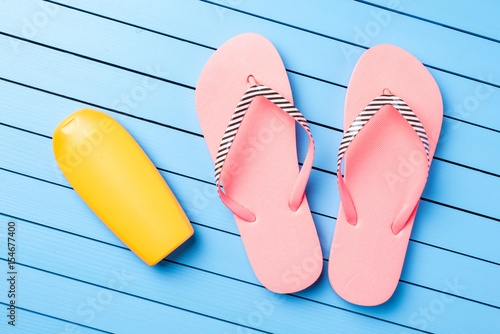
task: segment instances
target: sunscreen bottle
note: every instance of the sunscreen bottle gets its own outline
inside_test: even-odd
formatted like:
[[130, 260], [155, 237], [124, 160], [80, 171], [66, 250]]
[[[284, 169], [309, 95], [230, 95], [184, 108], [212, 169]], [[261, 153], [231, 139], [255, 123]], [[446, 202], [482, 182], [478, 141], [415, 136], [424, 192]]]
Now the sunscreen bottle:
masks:
[[193, 233], [193, 228], [174, 195], [152, 162], [133, 138], [120, 124], [107, 114], [91, 109], [81, 109], [70, 115], [59, 124], [53, 133], [53, 149], [58, 165], [73, 188], [93, 211], [121, 241], [150, 266], [156, 264], [190, 237]]

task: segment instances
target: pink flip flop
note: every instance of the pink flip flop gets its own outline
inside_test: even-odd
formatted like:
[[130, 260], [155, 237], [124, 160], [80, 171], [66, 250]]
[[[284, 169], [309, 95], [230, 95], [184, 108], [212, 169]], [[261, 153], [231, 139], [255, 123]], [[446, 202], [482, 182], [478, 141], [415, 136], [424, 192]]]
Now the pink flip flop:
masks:
[[[345, 134], [339, 149], [337, 173], [341, 201], [329, 261], [329, 276], [332, 287], [344, 299], [355, 304], [368, 306], [381, 304], [389, 299], [398, 284], [418, 203], [426, 182], [429, 170], [440, 132], [443, 114], [442, 100], [438, 86], [429, 72], [415, 57], [400, 48], [390, 45], [378, 45], [366, 51], [358, 61], [349, 83], [346, 96], [344, 119]], [[343, 159], [345, 173], [343, 178], [340, 170]]]
[[[292, 293], [310, 286], [319, 276], [322, 269], [322, 255], [316, 230], [304, 192], [314, 158], [314, 145], [307, 121], [294, 106], [287, 74], [279, 54], [269, 40], [257, 34], [248, 33], [234, 37], [222, 45], [207, 62], [198, 80], [196, 91], [196, 107], [199, 120], [206, 142], [215, 165], [215, 178], [220, 198], [233, 213], [251, 265], [259, 281], [269, 290], [280, 293]], [[309, 151], [299, 173], [296, 148], [295, 121], [309, 134]]]

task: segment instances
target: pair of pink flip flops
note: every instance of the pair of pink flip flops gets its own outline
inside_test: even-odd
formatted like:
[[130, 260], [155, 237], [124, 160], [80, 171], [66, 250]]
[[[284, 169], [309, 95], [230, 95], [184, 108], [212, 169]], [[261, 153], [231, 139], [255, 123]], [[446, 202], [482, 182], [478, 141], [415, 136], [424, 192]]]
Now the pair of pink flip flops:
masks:
[[[221, 199], [233, 213], [250, 262], [258, 279], [269, 290], [280, 293], [291, 293], [302, 290], [316, 281], [323, 269], [323, 258], [318, 237], [306, 197], [304, 193], [314, 157], [314, 143], [307, 121], [294, 106], [291, 89], [283, 63], [272, 43], [260, 35], [248, 33], [234, 37], [222, 45], [208, 61], [200, 76], [196, 91], [196, 107], [202, 130], [215, 166], [215, 179]], [[400, 48], [389, 45], [378, 45], [365, 52], [356, 65], [347, 90], [344, 115], [344, 136], [339, 150], [337, 172], [341, 202], [330, 255], [328, 273], [333, 288], [344, 300], [361, 305], [375, 305], [385, 302], [393, 293], [398, 283], [418, 203], [426, 182], [429, 168], [436, 146], [442, 122], [442, 100], [436, 83], [424, 66], [413, 56]], [[308, 153], [299, 172], [296, 148], [295, 122], [299, 123], [309, 137]], [[340, 171], [344, 160], [344, 178]]]

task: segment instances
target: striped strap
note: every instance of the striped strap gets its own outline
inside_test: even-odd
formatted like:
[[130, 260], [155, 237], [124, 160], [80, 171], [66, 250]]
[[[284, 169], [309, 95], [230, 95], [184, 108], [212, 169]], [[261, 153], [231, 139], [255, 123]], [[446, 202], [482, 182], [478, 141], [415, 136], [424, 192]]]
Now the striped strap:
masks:
[[261, 96], [266, 98], [284, 111], [303, 127], [309, 136], [309, 147], [308, 152], [294, 187], [290, 201], [290, 207], [293, 211], [297, 210], [301, 203], [311, 168], [314, 155], [314, 144], [310, 129], [307, 121], [295, 106], [277, 92], [270, 88], [264, 85], [254, 84], [246, 91], [238, 104], [226, 129], [220, 144], [215, 163], [215, 180], [218, 190], [219, 195], [227, 207], [234, 213], [247, 222], [251, 222], [255, 221], [255, 215], [241, 205], [230, 198], [221, 190], [221, 176], [224, 165], [231, 147], [245, 115], [251, 103], [256, 97]]
[[[347, 221], [352, 225], [356, 225], [357, 217], [353, 202], [349, 193], [345, 185], [341, 171], [342, 161], [350, 144], [361, 130], [376, 113], [385, 105], [392, 105], [406, 120], [411, 126], [419, 137], [424, 147], [427, 157], [428, 167], [430, 167], [429, 142], [425, 129], [417, 116], [405, 102], [400, 98], [394, 95], [389, 92], [389, 94], [384, 94], [376, 98], [364, 108], [362, 112], [357, 116], [344, 135], [339, 148], [337, 163], [337, 177], [339, 185], [339, 189], [342, 201], [342, 204]], [[397, 227], [393, 228], [393, 232], [399, 233], [408, 219], [406, 219], [403, 224], [399, 223]], [[404, 209], [405, 214], [399, 216], [406, 216], [406, 212], [411, 213], [414, 207]]]

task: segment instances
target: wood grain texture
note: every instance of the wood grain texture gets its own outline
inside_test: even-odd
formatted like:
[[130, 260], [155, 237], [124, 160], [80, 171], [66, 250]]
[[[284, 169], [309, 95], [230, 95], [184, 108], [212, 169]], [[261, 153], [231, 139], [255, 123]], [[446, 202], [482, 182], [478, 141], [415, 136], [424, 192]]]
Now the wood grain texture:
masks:
[[[193, 97], [194, 93], [190, 89], [107, 66], [97, 62], [89, 62], [84, 59], [31, 44], [22, 42], [24, 59], [9, 51], [8, 45], [12, 38], [0, 39], [5, 47], [4, 59], [9, 60], [11, 65], [9, 70], [3, 71], [4, 78], [20, 82], [104, 107], [109, 108], [200, 134], [201, 133], [194, 108]], [[500, 134], [451, 119], [445, 118], [440, 144], [437, 153], [437, 157], [500, 175], [500, 157], [493, 153], [496, 144], [500, 142]], [[292, 83], [302, 81], [294, 91], [299, 95], [297, 102], [298, 107], [309, 111], [306, 115], [313, 122], [338, 129], [336, 132], [320, 128], [314, 132], [315, 137], [327, 132], [335, 137], [336, 141], [340, 142], [342, 113], [334, 110], [342, 110], [341, 106], [333, 110], [325, 97], [334, 96], [343, 96], [345, 89], [335, 92], [334, 86], [296, 75], [292, 75]], [[301, 100], [302, 87], [307, 87], [314, 82], [313, 88], [320, 90], [321, 96], [313, 95]], [[60, 64], [58, 69], [44, 68], [41, 64], [46, 60]], [[85, 68], [85, 75], [75, 76], [73, 68]], [[316, 159], [331, 159], [332, 154], [318, 154]], [[299, 140], [299, 152], [303, 152], [302, 148], [308, 140]], [[308, 101], [316, 101], [317, 108], [308, 107]], [[485, 148], [481, 150], [472, 150], [472, 145], [481, 145]], [[34, 72], [38, 73], [38, 78], [24, 79]], [[462, 152], [468, 148], [472, 154], [466, 155]], [[329, 139], [323, 143], [330, 143], [334, 139]], [[56, 73], [56, 78], [50, 80], [46, 78], [52, 78]], [[472, 143], [470, 137], [476, 138]], [[66, 82], [72, 83], [69, 87]], [[138, 96], [135, 101], [133, 96]]]
[[[164, 36], [160, 34], [122, 24], [86, 13], [77, 12], [62, 7], [58, 9], [58, 16], [35, 35], [28, 39], [49, 45], [148, 74], [158, 76], [193, 87], [196, 85], [197, 75], [212, 52], [228, 38], [240, 32], [249, 31], [261, 32], [277, 46], [289, 70], [326, 80], [333, 83], [346, 86], [356, 60], [365, 49], [345, 43], [292, 29], [260, 19], [225, 9], [223, 18], [230, 14], [237, 21], [250, 27], [246, 31], [216, 16], [220, 11], [215, 7], [200, 3], [198, 9], [190, 14], [196, 17], [186, 17], [184, 23], [180, 25], [169, 19], [154, 20], [155, 17], [144, 17], [127, 12], [123, 5], [114, 9], [100, 6], [98, 12], [104, 15], [112, 13], [119, 19], [131, 18], [131, 22], [168, 34], [178, 32], [177, 36], [194, 40], [202, 46]], [[459, 119], [500, 130], [500, 116], [493, 112], [500, 99], [497, 88], [490, 85], [485, 85], [437, 70], [429, 69], [437, 81], [443, 94], [445, 109], [445, 113]], [[335, 89], [302, 77], [291, 76], [292, 84], [303, 82], [298, 89], [294, 89], [295, 100], [308, 99], [301, 108], [304, 112], [325, 109], [324, 100], [321, 96], [337, 96]], [[320, 113], [322, 118], [312, 120], [342, 129], [341, 119], [331, 117], [329, 113]], [[30, 17], [38, 8], [25, 7], [31, 3], [24, 0], [14, 7], [22, 17]], [[22, 26], [14, 17], [11, 25], [7, 20], [5, 24], [6, 31], [17, 36], [21, 34]], [[205, 27], [212, 29], [222, 26], [223, 30], [211, 31], [205, 33], [191, 32], [192, 22], [196, 22]], [[8, 40], [8, 51], [24, 50], [23, 42]], [[332, 110], [343, 110], [343, 92], [333, 100]], [[87, 9], [94, 9], [89, 2], [72, 1], [72, 4], [79, 4]], [[127, 37], [127, 44], [110, 42], [120, 38], [124, 33]], [[189, 55], [189, 76], [182, 65], [186, 59], [185, 55]], [[60, 16], [68, 19], [73, 23], [68, 26], [56, 19]], [[319, 64], [321, 71], [317, 76], [311, 70], [311, 66]], [[352, 56], [346, 57], [341, 51], [345, 48], [352, 48]], [[163, 15], [175, 15], [174, 9], [169, 8]], [[57, 34], [61, 29], [68, 30], [68, 36]], [[309, 48], [313, 53], [310, 57], [302, 53]], [[112, 96], [113, 100], [120, 97], [120, 93]], [[476, 106], [474, 98], [478, 98], [479, 106]], [[295, 43], [284, 43], [290, 39]], [[328, 122], [329, 119], [335, 119], [334, 123]], [[180, 9], [187, 12], [190, 8]], [[114, 80], [113, 75], [107, 80]], [[187, 4], [192, 2], [181, 2]]]
[[[287, 295], [277, 295], [260, 286], [247, 284], [186, 266], [164, 261], [152, 268], [146, 267], [126, 249], [115, 247], [30, 224], [21, 224], [20, 229], [26, 230], [25, 251], [34, 267], [68, 276], [105, 288], [109, 286], [110, 279], [119, 275], [128, 279], [128, 284], [117, 284], [112, 289], [160, 303], [190, 310], [210, 316], [271, 332], [277, 331], [285, 325], [294, 327], [299, 331], [306, 332], [308, 328], [314, 332], [326, 331], [334, 323], [342, 331], [347, 331], [355, 318], [360, 321], [360, 329], [367, 332], [371, 328], [378, 330], [397, 330], [401, 327], [368, 317], [360, 317], [354, 313], [325, 306], [315, 302]], [[33, 235], [39, 235], [44, 234], [43, 241], [38, 241], [36, 247], [28, 247], [34, 242]], [[252, 317], [246, 316], [260, 311], [263, 319], [254, 323]], [[187, 327], [183, 331], [192, 332], [186, 319], [179, 319], [180, 323], [184, 322]], [[202, 328], [200, 323], [191, 329]], [[322, 321], [327, 316], [331, 316], [330, 320]], [[110, 255], [103, 258], [103, 251]], [[265, 314], [265, 308], [269, 308], [269, 314]], [[47, 261], [48, 255], [54, 261]], [[197, 238], [204, 239], [199, 233]], [[211, 258], [207, 253], [206, 259]], [[80, 251], [71, 251], [72, 248]]]
[[[109, 278], [102, 273], [125, 270], [126, 274], [134, 277], [133, 281], [147, 280], [149, 284], [129, 284], [118, 290], [182, 308], [187, 306], [196, 311], [203, 311], [210, 315], [225, 315], [231, 317], [251, 313], [258, 302], [273, 301], [275, 295], [260, 287], [226, 279], [220, 276], [211, 276], [205, 272], [201, 272], [171, 263], [164, 263], [152, 269], [146, 267], [126, 249], [106, 246], [84, 238], [80, 238], [34, 225], [20, 222], [20, 228], [26, 232], [21, 240], [25, 245], [25, 253], [31, 260], [34, 267], [58, 273], [101, 286], [105, 286]], [[399, 292], [391, 302], [382, 307], [370, 308], [354, 307], [354, 311], [364, 311], [373, 316], [382, 316], [388, 307], [392, 309], [396, 315], [413, 314], [415, 308], [413, 304], [426, 303], [426, 298], [435, 299], [447, 299], [451, 308], [447, 325], [455, 329], [465, 326], [470, 329], [477, 328], [475, 324], [467, 325], [472, 320], [466, 310], [481, 308], [483, 314], [481, 327], [484, 331], [494, 324], [493, 319], [498, 310], [473, 303], [467, 306], [468, 302], [462, 299], [437, 294], [425, 289], [416, 294], [407, 291], [416, 289], [410, 285], [402, 284]], [[276, 331], [275, 322], [292, 321], [287, 317], [293, 314], [294, 305], [301, 305], [302, 313], [305, 317], [300, 319], [314, 319], [318, 308], [309, 302], [289, 296], [283, 296], [275, 312], [270, 315], [271, 323], [261, 327], [266, 330]], [[320, 282], [306, 292], [299, 294], [308, 299], [315, 295], [321, 303], [345, 304], [330, 289], [325, 275]], [[469, 286], [463, 282], [444, 280], [444, 284], [458, 290], [465, 289]], [[197, 232], [198, 237], [190, 247], [197, 247], [196, 243], [203, 242], [204, 233]], [[195, 256], [206, 254], [205, 262], [210, 258], [215, 258], [214, 254], [196, 251]], [[319, 332], [324, 324], [315, 325], [308, 323], [313, 332]], [[452, 314], [466, 317], [456, 323], [452, 323]], [[383, 322], [379, 323], [367, 322], [376, 330], [377, 326], [384, 326]], [[230, 289], [231, 294], [220, 294], [225, 289]], [[442, 324], [430, 327], [437, 331]], [[106, 252], [110, 256], [102, 257], [102, 252]], [[35, 243], [35, 239], [39, 236], [43, 237]], [[342, 314], [341, 319], [350, 318]], [[198, 303], [204, 299], [207, 303]], [[337, 317], [334, 312], [331, 317]], [[339, 329], [343, 326], [340, 322]]]
[[[11, 193], [9, 199], [2, 199], [2, 202], [18, 217], [23, 215], [27, 208], [31, 208], [41, 222], [48, 225], [67, 230], [69, 228], [72, 233], [88, 236], [92, 238], [100, 238], [102, 234], [108, 235], [111, 240], [115, 239], [111, 232], [107, 230], [101, 222], [96, 219], [90, 211], [72, 190], [65, 188], [34, 180], [11, 173], [0, 172], [0, 176], [4, 176], [1, 180], [10, 188], [15, 184], [21, 189], [31, 189], [36, 197], [33, 200], [24, 193], [23, 206], [14, 205], [21, 200], [15, 193]], [[247, 279], [237, 274], [239, 266], [244, 265], [246, 259], [240, 243], [230, 242], [226, 240], [219, 240], [212, 237], [207, 238], [213, 240], [215, 244], [222, 245], [227, 245], [230, 247], [216, 255], [212, 253], [216, 247], [210, 246], [206, 249], [196, 249], [195, 245], [189, 245], [192, 249], [194, 256], [199, 257], [201, 253], [208, 257], [202, 259], [195, 265], [211, 271], [215, 268], [207, 268], [210, 264], [212, 259], [222, 264], [218, 267], [225, 268], [224, 275], [241, 279]], [[440, 275], [436, 273], [443, 268], [441, 279], [443, 280], [438, 280], [436, 285], [430, 285], [435, 288], [442, 289], [446, 292], [450, 292], [448, 285], [452, 282], [458, 281], [460, 286], [469, 286], [464, 283], [463, 279], [467, 279], [463, 273], [459, 278], [456, 276], [448, 276], [455, 273], [447, 271], [448, 267], [444, 267], [438, 262], [436, 266], [430, 267], [428, 262], [421, 261], [422, 269], [416, 271], [420, 273], [425, 272], [432, 277], [427, 280], [437, 279]], [[423, 292], [413, 286], [408, 286], [413, 293], [408, 293], [396, 304], [390, 303], [383, 306], [399, 310], [404, 303], [407, 313], [412, 307], [416, 308], [422, 301], [419, 296], [422, 296]], [[487, 289], [483, 292], [483, 296], [488, 296], [489, 291], [494, 290], [496, 280], [494, 276], [498, 276], [498, 270], [494, 269], [494, 271], [476, 270], [469, 265], [472, 275], [470, 282], [475, 282], [474, 273], [480, 272], [485, 273], [492, 279], [491, 284], [492, 289]], [[316, 293], [321, 302], [332, 302], [327, 298], [325, 301], [325, 296], [329, 296], [330, 286], [325, 278], [322, 287], [322, 293]], [[462, 256], [455, 256], [460, 262], [465, 260], [466, 262], [458, 263], [457, 268], [462, 268], [466, 266], [467, 260]], [[174, 192], [179, 193], [176, 183], [170, 178], [166, 177], [168, 183], [171, 185]], [[235, 245], [240, 246], [239, 258], [235, 259], [227, 258], [229, 256], [237, 254]], [[206, 234], [197, 229], [196, 234], [198, 238], [194, 240], [202, 240]], [[442, 260], [450, 259], [450, 256], [440, 256], [432, 255]], [[129, 254], [131, 258], [142, 266], [142, 263], [131, 254]], [[466, 314], [462, 314], [461, 318], [470, 323], [471, 320], [467, 318]], [[94, 248], [83, 247], [85, 248], [76, 247], [76, 249], [85, 249], [85, 253]], [[416, 258], [422, 260], [428, 256], [416, 256]], [[465, 289], [458, 292], [464, 292], [466, 296], [470, 292]], [[234, 268], [235, 272], [227, 272], [230, 268]], [[484, 319], [490, 325], [489, 316]], [[73, 205], [66, 201], [69, 200], [75, 201]], [[253, 278], [253, 274], [248, 270], [249, 275]], [[342, 303], [336, 296], [336, 302]], [[372, 313], [373, 309], [369, 308], [367, 311]], [[0, 210], [5, 212], [6, 208], [3, 207]], [[116, 258], [110, 255], [111, 261]], [[461, 313], [458, 309], [454, 314]], [[497, 268], [499, 266], [492, 266], [490, 268]], [[440, 298], [438, 294], [434, 298]], [[465, 324], [459, 323], [460, 327]], [[73, 245], [76, 243], [72, 242], [69, 244]], [[477, 265], [481, 266], [479, 260]], [[406, 283], [399, 286], [406, 286]], [[8, 181], [12, 178], [12, 183]], [[449, 265], [453, 265], [453, 260]], [[493, 297], [494, 301], [498, 298]], [[490, 308], [492, 311], [497, 309]], [[315, 292], [312, 289], [310, 293]], [[451, 323], [447, 324], [453, 327]], [[221, 205], [221, 209], [225, 210]], [[451, 259], [455, 258], [451, 255]], [[82, 231], [82, 228], [87, 230]], [[415, 303], [415, 306], [410, 306]]]
[[[20, 287], [19, 332], [118, 332], [240, 333], [263, 332], [291, 333], [350, 332], [356, 333], [471, 332], [494, 333], [500, 326], [500, 243], [500, 211], [496, 203], [500, 195], [500, 115], [497, 111], [500, 100], [498, 23], [490, 18], [498, 11], [498, 4], [485, 0], [483, 5], [453, 3], [454, 11], [446, 11], [448, 0], [435, 4], [430, 1], [339, 0], [330, 2], [220, 0], [208, 1], [114, 1], [78, 0], [38, 1], [0, 1], [0, 185], [0, 222], [16, 221], [19, 227]], [[425, 63], [442, 91], [445, 117], [439, 144], [419, 209], [398, 290], [387, 304], [369, 308], [352, 305], [339, 298], [330, 287], [325, 271], [315, 285], [295, 295], [278, 297], [262, 287], [251, 270], [232, 215], [218, 199], [212, 179], [213, 167], [197, 120], [194, 103], [194, 89], [198, 75], [213, 51], [230, 37], [250, 30], [267, 36], [279, 50], [288, 71], [296, 105], [311, 122], [317, 151], [307, 193], [326, 263], [339, 204], [334, 171], [336, 150], [342, 135], [342, 115], [344, 95], [353, 66], [366, 48], [379, 43], [391, 43], [405, 48]], [[195, 237], [155, 268], [146, 267], [100, 222], [69, 186], [53, 159], [50, 137], [55, 126], [69, 113], [83, 107], [97, 108], [112, 115], [130, 132], [149, 155], [185, 209], [195, 228]], [[124, 270], [133, 278], [128, 284], [110, 287], [110, 280]], [[307, 139], [298, 131], [298, 160], [304, 160]], [[87, 305], [89, 298], [101, 298], [105, 306], [93, 310]], [[0, 332], [9, 331], [2, 321]], [[0, 248], [5, 249], [5, 240], [1, 237]], [[3, 293], [0, 303], [8, 302]], [[7, 288], [2, 280], [1, 292]]]
[[[400, 4], [397, 10], [403, 13], [444, 25], [452, 29], [456, 29], [482, 37], [489, 38], [500, 42], [500, 24], [496, 11], [491, 10], [498, 3], [494, 0], [483, 0], [475, 2], [446, 0], [437, 1], [427, 0], [414, 1], [410, 0], [398, 0]], [[386, 8], [394, 7], [394, 1], [388, 0], [361, 0], [361, 2], [377, 5]]]
[[[10, 333], [13, 331], [20, 333], [49, 333], [68, 334], [73, 333], [90, 334], [107, 333], [107, 332], [95, 329], [76, 323], [66, 321], [42, 314], [31, 311], [28, 311], [22, 308], [18, 308], [17, 311], [19, 317], [16, 323], [15, 330], [3, 320], [0, 324], [0, 331], [3, 333]], [[5, 304], [0, 303], [3, 309]]]
[[[218, 4], [274, 20], [330, 37], [366, 47], [384, 43], [394, 44], [405, 49], [417, 57], [423, 64], [497, 85], [500, 83], [500, 71], [492, 66], [496, 61], [496, 56], [500, 51], [500, 44], [427, 23], [410, 17], [382, 10], [378, 11], [372, 7], [355, 1], [345, 0], [324, 3], [316, 2], [307, 3], [299, 0], [273, 2], [272, 7], [268, 1], [241, 1], [236, 4], [229, 4], [224, 0], [205, 1]], [[392, 7], [398, 8], [401, 4], [396, 0]], [[354, 63], [357, 57], [349, 57]], [[485, 49], [491, 52], [484, 54]]]
[[[35, 296], [31, 298], [24, 298], [21, 303], [27, 308], [39, 313], [48, 311], [53, 316], [73, 322], [80, 323], [99, 328], [109, 332], [128, 332], [132, 333], [145, 332], [153, 333], [166, 332], [202, 332], [208, 327], [212, 333], [219, 332], [238, 332], [238, 326], [202, 315], [170, 306], [164, 303], [153, 302], [146, 299], [117, 291], [120, 286], [132, 286], [136, 278], [135, 274], [116, 266], [106, 268], [105, 272], [96, 273], [102, 280], [101, 285], [90, 284], [77, 280], [22, 265], [18, 266], [19, 276], [28, 278], [22, 281], [26, 296]], [[257, 332], [249, 328], [244, 328], [250, 333]], [[54, 253], [48, 253], [48, 257], [52, 257]]]
[[[114, 114], [115, 118], [119, 121], [132, 133], [159, 168], [212, 183], [212, 165], [202, 138], [128, 117]], [[430, 176], [435, 175], [436, 188], [426, 191], [424, 198], [435, 201], [443, 199], [445, 204], [461, 207], [458, 203], [466, 202], [466, 207], [471, 205], [482, 206], [493, 211], [497, 208], [488, 205], [488, 196], [496, 196], [500, 188], [488, 186], [498, 182], [498, 178], [461, 167], [435, 160]], [[37, 92], [18, 86], [16, 90], [4, 90], [6, 105], [12, 100], [13, 110], [0, 114], [0, 117], [9, 117], [15, 126], [23, 125], [30, 130], [50, 137], [52, 128], [66, 115], [68, 109], [74, 110], [80, 108], [80, 104], [45, 93]], [[339, 199], [335, 187], [336, 182], [335, 175], [320, 171], [314, 170], [311, 177], [308, 194], [314, 212], [336, 217]], [[429, 225], [442, 224], [444, 228], [450, 227], [447, 218], [452, 209], [440, 206], [437, 212], [441, 211], [442, 215], [430, 217]], [[482, 217], [476, 217], [457, 212], [456, 217], [465, 217], [457, 220], [463, 222], [469, 231], [459, 239], [466, 238], [477, 227], [468, 223], [468, 219], [475, 221], [482, 221]], [[318, 139], [318, 155], [323, 155], [326, 160], [330, 159], [332, 147], [336, 147], [329, 141], [324, 141], [324, 151]], [[443, 235], [440, 239], [453, 242], [458, 248], [450, 248], [464, 253], [463, 242], [455, 242], [457, 236], [449, 238]], [[49, 166], [54, 178], [65, 180], [54, 166]], [[31, 115], [44, 115], [44, 121], [38, 120], [33, 124]], [[13, 105], [18, 100], [29, 104], [19, 108]], [[457, 175], [463, 175], [462, 182], [455, 182]], [[461, 229], [453, 229], [445, 234], [452, 235]], [[30, 165], [19, 163], [20, 168], [29, 168]], [[184, 146], [164, 144], [182, 142]], [[14, 145], [10, 150], [15, 155], [17, 151]], [[496, 252], [488, 252], [491, 256], [497, 257]], [[50, 145], [47, 146], [46, 154], [50, 154]], [[45, 161], [50, 162], [52, 157], [46, 156]], [[236, 228], [231, 220], [226, 223]], [[419, 210], [419, 215], [424, 214], [425, 210]], [[332, 168], [326, 164], [320, 167]], [[491, 226], [498, 226], [493, 220]], [[478, 184], [484, 185], [485, 192]], [[319, 131], [317, 138], [322, 138]], [[0, 123], [8, 121], [0, 119]], [[434, 174], [434, 169], [439, 174]], [[18, 98], [16, 94], [21, 94]]]

